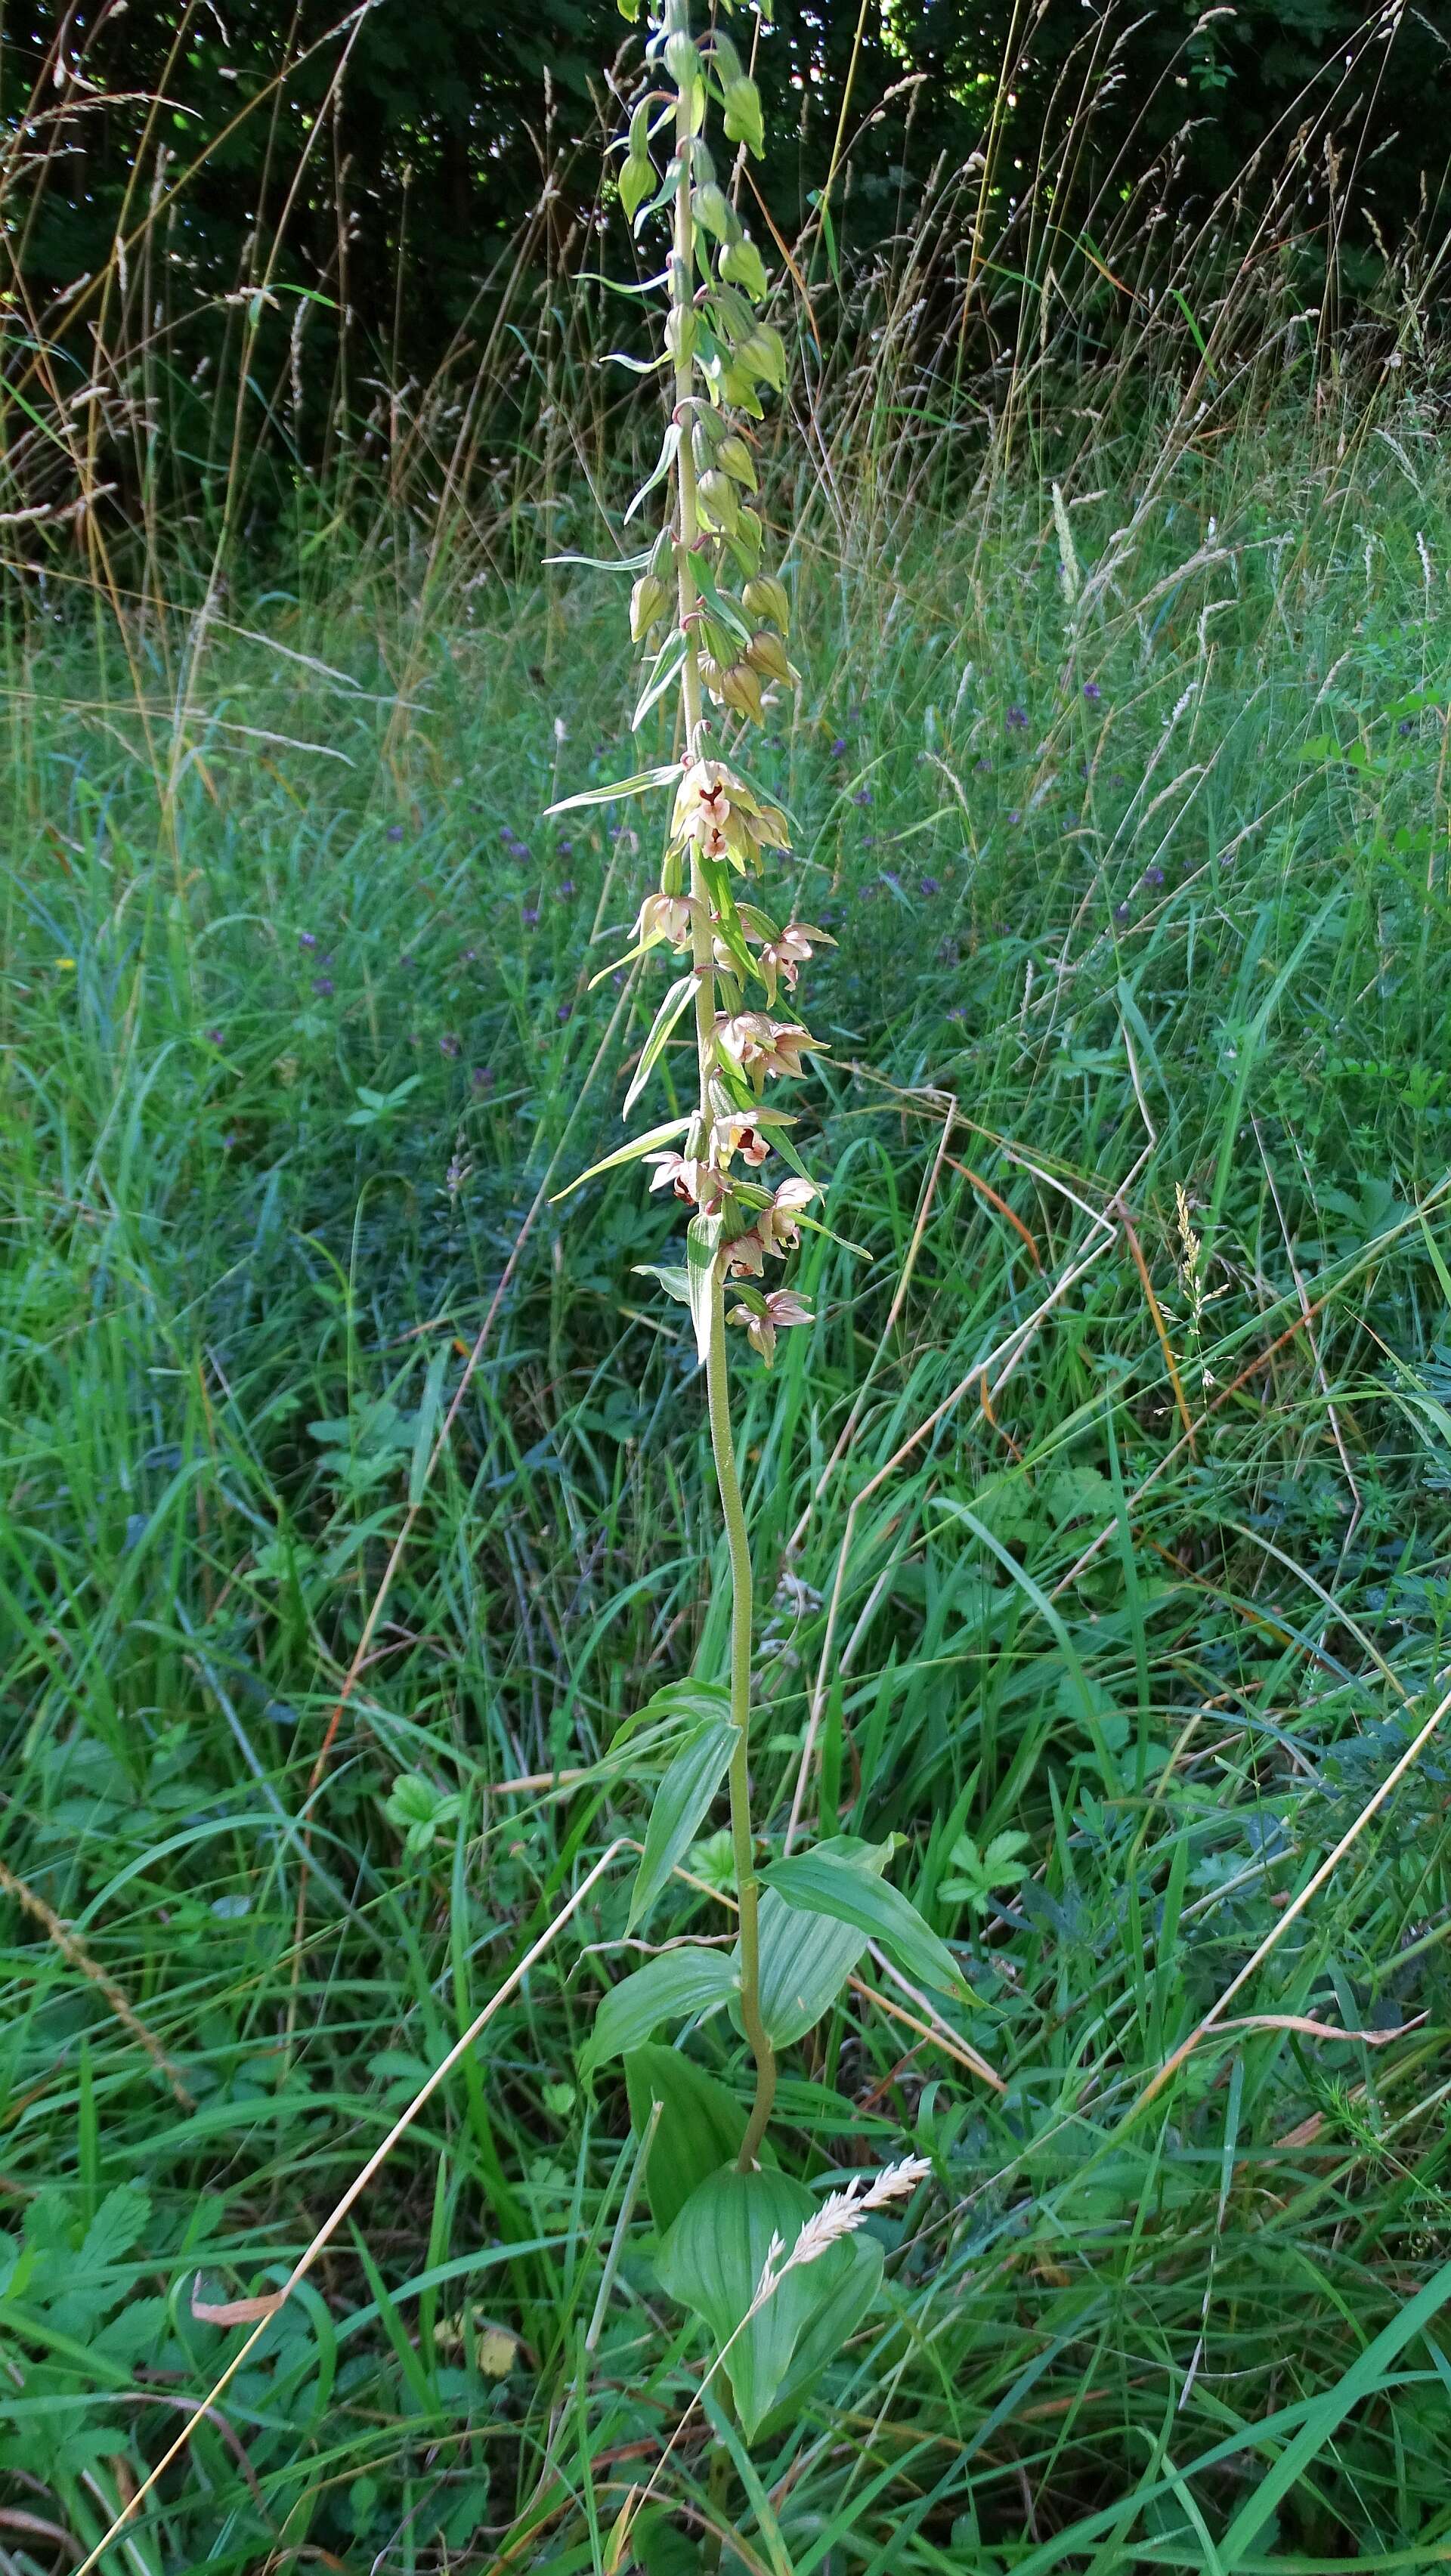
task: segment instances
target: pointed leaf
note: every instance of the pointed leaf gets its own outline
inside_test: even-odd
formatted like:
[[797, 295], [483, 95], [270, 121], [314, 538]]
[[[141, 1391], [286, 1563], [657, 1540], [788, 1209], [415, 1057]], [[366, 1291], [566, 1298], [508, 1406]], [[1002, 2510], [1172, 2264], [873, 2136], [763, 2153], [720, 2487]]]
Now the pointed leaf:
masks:
[[647, 2041], [663, 2021], [689, 2019], [726, 2001], [737, 1989], [737, 1975], [732, 1961], [720, 1951], [692, 1948], [664, 1952], [609, 1991], [598, 2008], [593, 2032], [583, 2059], [583, 2073], [590, 2076], [598, 2065]]
[[708, 1356], [716, 1292], [716, 1255], [720, 1233], [720, 1216], [696, 1215], [687, 1228], [687, 1267], [690, 1307], [695, 1327], [698, 1359], [703, 1366]]
[[735, 2160], [746, 2128], [745, 2107], [721, 2084], [679, 2051], [652, 2043], [628, 2053], [624, 2065], [632, 2122], [637, 2136], [644, 2136], [654, 2103], [659, 2102], [662, 2110], [646, 2165], [645, 2184], [657, 2230], [665, 2232], [706, 2176]]
[[710, 1724], [678, 1753], [659, 1784], [653, 1803], [628, 1917], [627, 1932], [644, 1919], [677, 1863], [690, 1846], [728, 1768], [738, 1737], [738, 1729], [729, 1720]]
[[852, 2268], [851, 2242], [840, 2240], [814, 2261], [789, 2271], [743, 2332], [737, 2333], [754, 2300], [773, 2237], [790, 2249], [817, 2205], [805, 2186], [776, 2171], [760, 2170], [744, 2173], [729, 2167], [709, 2176], [686, 2203], [663, 2245], [656, 2269], [666, 2293], [705, 2319], [719, 2349], [730, 2346], [724, 2365], [747, 2438], [752, 2439], [788, 2375], [796, 2348], [818, 2314], [834, 2299]]
[[663, 480], [670, 470], [680, 443], [681, 429], [679, 422], [671, 421], [666, 428], [659, 457], [649, 477], [634, 495], [625, 513], [625, 524], [629, 522], [650, 492]]
[[689, 1115], [682, 1115], [651, 1130], [616, 1149], [587, 1169], [551, 1198], [550, 1204], [557, 1204], [587, 1182], [608, 1170], [636, 1160], [683, 1133], [690, 1123]]
[[669, 987], [658, 1009], [626, 1096], [623, 1114], [627, 1115], [645, 1087], [674, 1027], [694, 998], [698, 980], [693, 969]]
[[690, 1291], [688, 1273], [684, 1267], [672, 1265], [641, 1264], [632, 1266], [634, 1275], [646, 1276], [658, 1282], [672, 1299], [686, 1306], [690, 1305]]
[[[762, 1896], [759, 1920], [761, 2009], [768, 2033], [778, 2049], [802, 2037], [829, 2008], [866, 1948], [866, 1937], [858, 1928], [823, 1915], [805, 1917], [768, 1887]], [[875, 1846], [850, 1837], [837, 1837], [817, 1849], [842, 1853], [853, 1867], [866, 1875], [879, 1875], [891, 1853], [889, 1840]]]
[[604, 805], [677, 783], [681, 774], [679, 763], [669, 763], [636, 774], [620, 782], [577, 792], [548, 806], [544, 811], [549, 817], [586, 808]]
[[774, 1863], [763, 1874], [764, 1881], [791, 1906], [811, 1915], [823, 1915], [852, 1926], [866, 1938], [876, 1938], [904, 1971], [951, 1995], [964, 1992], [963, 1974], [947, 1945], [929, 1928], [908, 1898], [886, 1881], [867, 1874], [839, 1854], [820, 1849]]

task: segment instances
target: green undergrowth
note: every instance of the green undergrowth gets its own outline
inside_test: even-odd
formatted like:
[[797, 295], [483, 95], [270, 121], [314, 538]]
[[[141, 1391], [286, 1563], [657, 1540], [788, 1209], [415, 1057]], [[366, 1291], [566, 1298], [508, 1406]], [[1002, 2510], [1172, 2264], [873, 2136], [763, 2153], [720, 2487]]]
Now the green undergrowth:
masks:
[[[758, 2445], [726, 2564], [785, 2572], [1425, 2567], [1451, 2553], [1451, 2259], [1446, 2120], [1449, 1743], [1433, 1735], [1302, 1913], [1291, 1902], [1372, 1799], [1436, 1703], [1451, 1530], [1451, 1084], [1446, 799], [1451, 493], [1429, 432], [1408, 417], [1326, 450], [1272, 424], [1189, 447], [1139, 515], [1150, 460], [1114, 452], [1064, 495], [1071, 549], [1026, 470], [936, 520], [806, 534], [805, 686], [763, 756], [798, 825], [799, 908], [841, 943], [811, 974], [834, 1193], [803, 1270], [819, 1320], [740, 1383], [762, 1597], [756, 1804], [779, 1851], [813, 1693], [821, 1716], [809, 1806], [824, 1830], [901, 1837], [894, 1875], [959, 1953], [975, 2002], [952, 2026], [1001, 2091], [887, 2010], [923, 2011], [874, 1960], [783, 2082], [779, 2155], [812, 2188], [914, 2151], [934, 2174], [890, 2225], [879, 2302], [795, 2416]], [[721, 1670], [724, 1620], [694, 1570], [715, 1540], [689, 1326], [647, 1274], [671, 1228], [632, 1172], [549, 1198], [620, 1139], [619, 1104], [666, 970], [605, 980], [649, 876], [635, 809], [542, 823], [551, 795], [639, 768], [608, 586], [564, 570], [533, 592], [365, 577], [344, 558], [194, 630], [35, 622], [8, 642], [3, 1044], [3, 2012], [0, 2016], [0, 2547], [27, 2576], [93, 2544], [223, 2369], [238, 2337], [193, 2307], [273, 2290], [373, 2146], [614, 1836], [641, 1833], [650, 1783], [611, 1739], [663, 1685]], [[409, 2131], [133, 2527], [132, 2568], [603, 2568], [625, 2497], [660, 2472], [632, 2544], [658, 2576], [699, 2566], [708, 2436], [695, 2338], [656, 2281], [644, 2202], [616, 2241], [633, 2165], [619, 2068], [573, 2077], [599, 1995], [628, 1967], [625, 1853]], [[648, 1930], [725, 1932], [718, 1816]], [[1275, 1946], [1158, 2094], [1140, 2095], [1268, 1937]], [[329, 1724], [409, 1507], [409, 1534], [334, 1737]], [[713, 2020], [686, 2041], [698, 2063], [743, 2086], [739, 2044]], [[490, 1305], [495, 1314], [439, 1465], [427, 1462]], [[669, 1053], [646, 1105], [676, 1107]]]

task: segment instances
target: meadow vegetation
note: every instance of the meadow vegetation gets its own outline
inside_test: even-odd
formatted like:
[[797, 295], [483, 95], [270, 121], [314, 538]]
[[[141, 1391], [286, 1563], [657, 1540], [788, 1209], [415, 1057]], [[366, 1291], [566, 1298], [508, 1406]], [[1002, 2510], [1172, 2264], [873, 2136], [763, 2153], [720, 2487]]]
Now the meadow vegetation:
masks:
[[[621, 1139], [620, 1103], [671, 969], [651, 956], [605, 980], [659, 861], [634, 803], [544, 819], [552, 801], [671, 756], [664, 708], [635, 737], [622, 588], [548, 555], [607, 552], [627, 484], [517, 457], [488, 511], [379, 494], [370, 522], [305, 481], [253, 550], [185, 526], [135, 564], [49, 552], [5, 630], [1, 1608], [5, 1682], [0, 1921], [0, 2565], [36, 2576], [82, 2560], [185, 2431], [108, 2568], [745, 2569], [784, 2576], [1415, 2570], [1451, 2560], [1445, 1592], [1451, 1537], [1451, 1062], [1446, 1037], [1451, 498], [1433, 376], [1339, 370], [1288, 324], [1235, 339], [1234, 314], [1206, 356], [1106, 382], [1036, 362], [969, 432], [906, 400], [891, 341], [797, 419], [810, 468], [780, 461], [767, 512], [799, 600], [797, 693], [770, 693], [754, 766], [794, 819], [794, 908], [840, 941], [811, 962], [816, 1061], [797, 1141], [832, 1191], [798, 1271], [815, 1320], [734, 1373], [759, 1599], [751, 1763], [761, 1858], [780, 1851], [809, 1734], [809, 1828], [899, 1841], [891, 1873], [961, 1963], [969, 2004], [924, 1996], [878, 1949], [781, 2072], [770, 2151], [816, 2195], [911, 2154], [931, 2173], [874, 2220], [883, 2290], [802, 2401], [749, 2450], [701, 2385], [700, 2327], [663, 2294], [619, 2065], [579, 2072], [596, 2007], [651, 1945], [731, 1936], [732, 1855], [722, 1802], [642, 1931], [626, 1918], [654, 1773], [623, 1726], [670, 1684], [725, 1674], [729, 1595], [691, 1323], [656, 1283], [676, 1229], [629, 1169], [554, 1196]], [[241, 2331], [499, 1989], [505, 1992], [208, 2409]], [[686, 2045], [747, 2103], [748, 2055], [719, 2017]], [[694, 1043], [678, 1031], [654, 1076], [654, 1117], [691, 1105]]]

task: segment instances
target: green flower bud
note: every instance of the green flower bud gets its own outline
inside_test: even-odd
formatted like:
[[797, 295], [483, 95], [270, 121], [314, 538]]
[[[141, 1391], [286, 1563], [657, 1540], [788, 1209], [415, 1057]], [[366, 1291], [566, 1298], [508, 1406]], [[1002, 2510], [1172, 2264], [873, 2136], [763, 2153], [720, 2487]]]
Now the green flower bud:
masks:
[[632, 639], [640, 643], [658, 621], [669, 603], [669, 593], [664, 583], [648, 570], [632, 587], [630, 609], [630, 626]]
[[790, 605], [789, 596], [782, 582], [773, 576], [760, 576], [747, 583], [742, 597], [748, 616], [773, 623], [784, 635], [790, 631]]
[[697, 414], [691, 429], [691, 452], [698, 475], [705, 475], [717, 461], [717, 444], [719, 437], [719, 424], [714, 414]]
[[731, 433], [721, 440], [717, 452], [717, 462], [734, 480], [754, 492], [758, 487], [754, 464], [749, 447], [739, 433]]
[[720, 673], [719, 694], [723, 702], [734, 711], [744, 714], [756, 722], [761, 722], [764, 712], [759, 678], [748, 662], [740, 661]]
[[633, 157], [649, 157], [649, 101], [643, 101], [632, 113], [628, 133], [628, 152]]
[[785, 685], [794, 685], [797, 677], [789, 661], [781, 638], [770, 629], [762, 629], [755, 633], [747, 650], [747, 658], [752, 667], [769, 678]]
[[695, 220], [719, 241], [728, 246], [725, 256], [729, 257], [732, 250], [741, 247], [742, 226], [739, 218], [723, 190], [713, 180], [703, 184], [697, 183], [692, 192], [691, 205]]
[[728, 533], [726, 540], [730, 552], [743, 575], [748, 579], [757, 572], [762, 554], [763, 538], [762, 524], [756, 512], [742, 505], [736, 530]]
[[698, 318], [692, 307], [675, 304], [666, 317], [664, 338], [667, 352], [678, 365], [694, 357], [698, 335]]
[[666, 38], [663, 54], [667, 70], [678, 91], [685, 91], [693, 87], [700, 74], [700, 58], [695, 43], [683, 29], [677, 29]]
[[785, 388], [787, 366], [784, 344], [779, 333], [769, 324], [756, 322], [736, 351], [737, 362], [750, 369], [757, 378], [769, 383], [777, 393]]
[[715, 30], [711, 36], [712, 65], [723, 91], [747, 77], [741, 58], [730, 36], [722, 30]]
[[755, 84], [743, 74], [724, 84], [724, 130], [728, 140], [745, 143], [756, 158], [764, 157], [764, 137], [761, 104]]
[[758, 421], [764, 417], [763, 408], [756, 391], [754, 380], [747, 369], [734, 362], [721, 369], [718, 379], [721, 399], [735, 409], [742, 411]]
[[638, 156], [632, 151], [621, 167], [618, 184], [620, 197], [628, 220], [632, 223], [639, 208], [655, 191], [657, 181], [654, 166], [648, 156]]
[[737, 284], [754, 302], [763, 299], [768, 291], [767, 277], [759, 251], [748, 235], [742, 234], [740, 238], [729, 241], [722, 253], [719, 264], [720, 276]]
[[701, 476], [698, 487], [698, 498], [702, 512], [714, 528], [731, 531], [738, 525], [739, 507], [735, 487], [728, 474], [713, 468]]
[[650, 558], [649, 570], [661, 583], [673, 583], [677, 574], [675, 541], [670, 528], [665, 527], [657, 539]]
[[677, 846], [668, 848], [662, 863], [660, 884], [662, 893], [671, 898], [678, 897], [686, 891], [686, 875], [683, 854]]

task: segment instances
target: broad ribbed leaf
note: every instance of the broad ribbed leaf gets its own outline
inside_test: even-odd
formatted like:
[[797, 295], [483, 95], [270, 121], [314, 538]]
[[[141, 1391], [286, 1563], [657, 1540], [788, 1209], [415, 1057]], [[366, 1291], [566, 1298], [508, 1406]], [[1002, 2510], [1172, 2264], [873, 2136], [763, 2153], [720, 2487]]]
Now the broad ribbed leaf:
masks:
[[[778, 2049], [800, 2039], [832, 2004], [865, 1949], [867, 1936], [855, 1927], [824, 1914], [806, 1918], [767, 1887], [760, 1904], [761, 2006], [767, 2032]], [[878, 1876], [890, 1855], [890, 1841], [873, 1846], [853, 1837], [835, 1837], [817, 1849], [842, 1855], [850, 1867], [868, 1876]]]
[[809, 1916], [827, 1916], [880, 1943], [904, 1971], [952, 1995], [964, 1992], [963, 1976], [952, 1954], [901, 1891], [842, 1855], [838, 1849], [821, 1848], [774, 1863], [763, 1874], [764, 1882], [790, 1906]]
[[710, 1723], [674, 1757], [656, 1791], [632, 1897], [627, 1930], [643, 1919], [694, 1838], [727, 1770], [737, 1739], [737, 1728], [729, 1720]]
[[586, 2076], [608, 2059], [640, 2046], [665, 2021], [682, 2021], [726, 2001], [738, 1988], [733, 1962], [720, 1951], [692, 1947], [661, 1954], [613, 1988], [601, 2002], [582, 2065]]
[[815, 2319], [834, 2300], [853, 2267], [853, 2246], [838, 2240], [815, 2261], [787, 2272], [776, 2290], [734, 2342], [730, 2341], [753, 2303], [773, 2236], [789, 2251], [817, 2204], [803, 2185], [778, 2172], [727, 2167], [704, 2181], [683, 2208], [662, 2248], [656, 2270], [667, 2293], [705, 2319], [719, 2350], [731, 2344], [724, 2366], [747, 2439], [752, 2438], [786, 2380], [797, 2348]]
[[883, 2254], [880, 2242], [864, 2230], [848, 2240], [852, 2261], [842, 2274], [840, 2284], [815, 2311], [795, 2345], [789, 2370], [774, 2396], [770, 2418], [762, 2427], [768, 2434], [784, 2427], [823, 2369], [836, 2358], [860, 2325], [877, 2294], [883, 2274]]
[[645, 2185], [656, 2226], [662, 2233], [671, 2226], [688, 2199], [709, 2174], [735, 2161], [745, 2132], [747, 2111], [724, 2086], [677, 2050], [652, 2043], [626, 2055], [625, 2072], [632, 2124], [637, 2136], [644, 2136], [655, 2102], [662, 2107], [645, 2170]]

